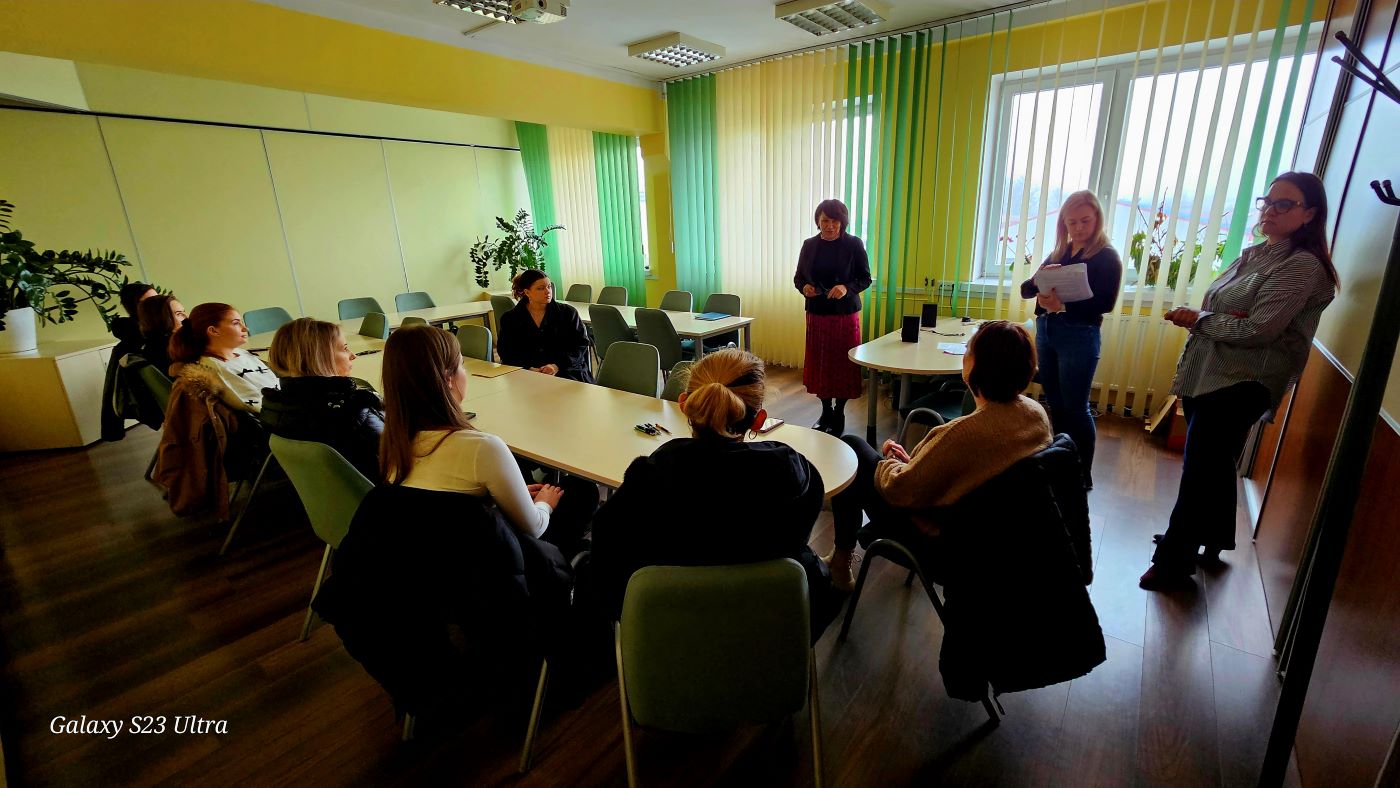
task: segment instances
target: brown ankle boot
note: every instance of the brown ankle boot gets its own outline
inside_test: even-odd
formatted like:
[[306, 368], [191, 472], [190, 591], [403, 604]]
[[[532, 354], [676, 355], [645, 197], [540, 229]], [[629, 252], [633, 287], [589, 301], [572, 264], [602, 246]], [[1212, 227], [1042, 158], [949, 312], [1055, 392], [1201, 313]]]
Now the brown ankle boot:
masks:
[[854, 589], [855, 581], [853, 566], [856, 562], [852, 550], [838, 550], [834, 548], [831, 552], [820, 558], [824, 563], [828, 565], [833, 586], [844, 592], [850, 592]]

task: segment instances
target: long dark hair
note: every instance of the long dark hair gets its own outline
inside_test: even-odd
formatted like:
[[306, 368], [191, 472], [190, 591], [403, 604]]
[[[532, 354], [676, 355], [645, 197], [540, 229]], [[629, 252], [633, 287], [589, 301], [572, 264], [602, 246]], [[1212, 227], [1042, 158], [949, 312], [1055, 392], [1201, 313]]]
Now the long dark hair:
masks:
[[231, 312], [236, 311], [234, 307], [225, 303], [212, 302], [199, 305], [189, 312], [184, 323], [172, 333], [168, 346], [168, 353], [172, 362], [195, 363], [205, 354], [209, 343], [208, 329], [219, 324]]
[[177, 300], [173, 295], [157, 295], [146, 299], [140, 302], [137, 307], [137, 314], [138, 324], [141, 332], [146, 338], [168, 336], [174, 332], [177, 327], [170, 308], [170, 302]]
[[1315, 214], [1312, 220], [1300, 226], [1291, 236], [1291, 240], [1295, 247], [1308, 251], [1318, 258], [1323, 264], [1336, 287], [1340, 288], [1340, 280], [1330, 255], [1327, 233], [1328, 205], [1324, 184], [1319, 177], [1311, 173], [1290, 171], [1279, 174], [1273, 182], [1283, 181], [1297, 187], [1304, 196], [1304, 207], [1313, 209]]
[[451, 392], [448, 382], [463, 362], [460, 346], [453, 334], [434, 326], [415, 325], [401, 328], [392, 333], [385, 346], [382, 371], [384, 412], [384, 429], [380, 443], [380, 469], [383, 480], [391, 484], [402, 484], [414, 465], [416, 436], [423, 430], [444, 430], [455, 431], [472, 428], [455, 396]]

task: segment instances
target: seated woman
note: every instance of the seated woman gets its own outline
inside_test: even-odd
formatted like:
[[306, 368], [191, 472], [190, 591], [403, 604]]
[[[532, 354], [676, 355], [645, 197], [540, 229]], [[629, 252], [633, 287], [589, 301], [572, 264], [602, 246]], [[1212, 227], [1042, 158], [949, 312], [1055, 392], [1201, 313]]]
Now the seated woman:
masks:
[[138, 304], [143, 300], [156, 295], [157, 291], [149, 284], [142, 282], [127, 282], [118, 291], [119, 300], [126, 315], [113, 316], [109, 322], [109, 330], [118, 341], [111, 354], [106, 369], [102, 399], [101, 427], [103, 439], [109, 441], [121, 440], [125, 435], [124, 418], [137, 418], [146, 421], [139, 403], [140, 395], [133, 393], [120, 374], [122, 358], [129, 354], [141, 352], [142, 338], [137, 319]]
[[518, 299], [517, 306], [501, 316], [497, 346], [502, 363], [524, 367], [534, 371], [589, 383], [594, 382], [589, 363], [589, 339], [577, 311], [570, 305], [554, 301], [554, 285], [543, 271], [527, 269], [516, 276], [512, 284], [513, 295]]
[[137, 317], [143, 340], [141, 355], [153, 366], [168, 376], [171, 363], [168, 350], [170, 338], [187, 317], [184, 307], [173, 295], [157, 295], [141, 300], [137, 310]]
[[797, 559], [807, 569], [814, 635], [819, 634], [833, 615], [829, 582], [807, 542], [824, 500], [824, 484], [815, 466], [791, 447], [775, 441], [744, 442], [744, 433], [760, 428], [764, 421], [764, 362], [743, 350], [727, 349], [706, 355], [693, 366], [679, 403], [690, 424], [693, 437], [670, 439], [649, 456], [635, 459], [625, 473], [624, 482], [594, 517], [591, 563], [597, 604], [602, 614], [617, 619], [627, 583], [634, 571], [649, 565], [718, 565], [753, 562], [785, 557]]
[[598, 503], [597, 486], [584, 480], [568, 479], [563, 487], [544, 484], [528, 484], [506, 445], [499, 437], [474, 429], [461, 407], [469, 376], [463, 363], [460, 348], [454, 336], [434, 326], [418, 325], [397, 329], [386, 343], [383, 362], [385, 419], [380, 451], [380, 468], [384, 482], [413, 488], [458, 492], [491, 498], [508, 521], [518, 532], [552, 542], [568, 556], [580, 545], [587, 523]]
[[358, 387], [350, 375], [355, 357], [337, 324], [309, 318], [299, 318], [283, 325], [276, 331], [269, 357], [269, 364], [279, 377], [280, 387], [265, 389], [260, 419], [271, 433], [287, 438], [320, 442], [332, 447], [369, 479], [379, 479], [379, 443], [384, 427], [382, 402], [374, 391]]
[[278, 377], [255, 355], [241, 349], [249, 337], [241, 315], [233, 306], [221, 303], [205, 303], [195, 307], [181, 326], [173, 333], [168, 347], [172, 374], [183, 375], [185, 365], [197, 365], [215, 373], [229, 395], [225, 399], [236, 409], [257, 413], [261, 408], [264, 389], [279, 387]]
[[976, 411], [935, 428], [911, 451], [888, 439], [878, 453], [859, 437], [849, 435], [841, 437], [856, 453], [858, 464], [855, 480], [832, 500], [835, 536], [835, 551], [822, 559], [830, 565], [833, 584], [846, 591], [853, 588], [852, 558], [864, 512], [880, 523], [884, 534], [897, 539], [907, 533], [912, 541], [937, 532], [937, 525], [919, 517], [919, 511], [951, 504], [1021, 460], [1051, 445], [1053, 437], [1048, 418], [1040, 404], [1022, 395], [1037, 369], [1034, 342], [1022, 326], [1004, 321], [984, 322], [968, 343], [963, 360], [963, 377], [976, 402]]

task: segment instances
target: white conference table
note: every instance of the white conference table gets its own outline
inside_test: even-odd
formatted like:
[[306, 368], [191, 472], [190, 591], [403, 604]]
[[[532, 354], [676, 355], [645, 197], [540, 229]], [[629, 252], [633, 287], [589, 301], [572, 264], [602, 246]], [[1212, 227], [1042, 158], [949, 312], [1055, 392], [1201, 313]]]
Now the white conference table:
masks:
[[[405, 318], [418, 317], [433, 325], [468, 319], [479, 318], [489, 328], [493, 310], [489, 301], [473, 301], [398, 312], [385, 313], [390, 332], [400, 327]], [[361, 352], [361, 347], [370, 347], [359, 340], [373, 340], [358, 334], [362, 318], [337, 321], [353, 352]], [[275, 331], [250, 336], [246, 347], [254, 352], [270, 349]]]
[[[687, 420], [676, 403], [470, 358], [464, 360], [470, 376], [463, 407], [477, 414], [472, 424], [501, 438], [515, 454], [616, 489], [621, 483], [626, 469], [636, 457], [649, 455], [668, 439], [691, 435]], [[787, 422], [756, 440], [774, 440], [789, 445], [810, 460], [821, 475], [829, 498], [851, 483], [857, 466], [854, 453], [840, 439]], [[382, 352], [357, 357], [351, 374], [382, 389]], [[651, 436], [634, 430], [641, 423], [662, 424], [672, 435]]]
[[[747, 351], [751, 351], [751, 328], [754, 318], [741, 316], [731, 316], [714, 320], [701, 320], [696, 316], [701, 313], [666, 311], [679, 337], [686, 339], [695, 339], [697, 361], [703, 354], [703, 339], [741, 330], [743, 338], [743, 348]], [[635, 314], [637, 307], [629, 306], [614, 306], [621, 314], [628, 327], [635, 329], [636, 325]], [[589, 312], [590, 302], [564, 302], [575, 308], [584, 324], [591, 324]]]
[[940, 318], [933, 328], [921, 328], [918, 342], [908, 343], [901, 341], [901, 332], [895, 331], [851, 349], [848, 354], [851, 361], [872, 371], [869, 376], [867, 397], [868, 405], [866, 432], [869, 444], [875, 447], [878, 398], [878, 370], [901, 374], [900, 409], [908, 406], [912, 375], [942, 375], [961, 374], [963, 355], [950, 353], [938, 347], [940, 343], [967, 343], [981, 321], [964, 322], [958, 317]]

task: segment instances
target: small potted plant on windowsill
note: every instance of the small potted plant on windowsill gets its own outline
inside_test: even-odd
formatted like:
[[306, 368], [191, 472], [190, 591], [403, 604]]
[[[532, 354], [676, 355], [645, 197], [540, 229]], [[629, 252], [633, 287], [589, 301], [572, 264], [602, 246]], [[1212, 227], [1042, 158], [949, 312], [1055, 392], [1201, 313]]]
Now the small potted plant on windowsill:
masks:
[[37, 346], [37, 325], [43, 323], [61, 323], [76, 319], [79, 303], [91, 300], [108, 323], [115, 309], [107, 305], [125, 280], [121, 268], [130, 264], [123, 255], [114, 251], [37, 251], [33, 242], [24, 239], [21, 232], [9, 227], [14, 205], [0, 199], [0, 353], [13, 353], [34, 350]]
[[528, 268], [541, 268], [543, 264], [542, 248], [548, 245], [545, 236], [554, 231], [566, 229], [561, 225], [552, 225], [537, 232], [527, 211], [520, 209], [511, 222], [502, 217], [496, 217], [496, 226], [506, 234], [502, 238], [493, 240], [489, 234], [477, 240], [469, 250], [469, 258], [474, 267], [475, 281], [483, 288], [489, 287], [491, 271], [507, 268], [511, 279], [521, 270]]

